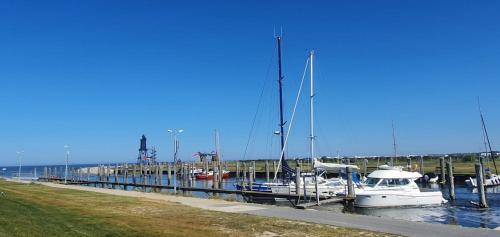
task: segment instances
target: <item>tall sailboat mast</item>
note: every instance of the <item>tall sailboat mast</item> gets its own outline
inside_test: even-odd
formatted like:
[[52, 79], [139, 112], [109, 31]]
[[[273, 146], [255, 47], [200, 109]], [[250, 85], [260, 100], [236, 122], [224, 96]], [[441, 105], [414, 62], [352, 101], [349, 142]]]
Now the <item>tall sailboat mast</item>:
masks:
[[311, 162], [312, 162], [315, 174], [314, 179], [315, 183], [316, 203], [318, 206], [320, 205], [319, 200], [318, 179], [317, 175], [318, 175], [317, 169], [314, 161], [315, 157], [315, 149], [314, 151], [315, 145], [314, 124], [314, 69], [313, 64], [314, 52], [312, 49], [309, 54], [310, 66], [310, 150]]
[[283, 164], [285, 159], [285, 152], [283, 151], [285, 144], [284, 124], [285, 125], [284, 119], [283, 104], [282, 83], [283, 78], [282, 73], [282, 69], [281, 48], [281, 36], [277, 36], [276, 39], [277, 39], [278, 57], [278, 74], [279, 94], [280, 118], [280, 132], [281, 148], [280, 153], [282, 154], [280, 158], [281, 159], [281, 163]]
[[[495, 174], [499, 175], [498, 174], [497, 167], [496, 165], [494, 153], [491, 147], [491, 145], [488, 134], [484, 120], [482, 112], [480, 106], [479, 107], [480, 117], [481, 119], [482, 127], [484, 134], [485, 135], [489, 150], [490, 154], [490, 157], [493, 162], [495, 170]], [[486, 152], [488, 152], [487, 150]], [[478, 103], [479, 105], [479, 102]]]
[[315, 145], [314, 124], [314, 83], [313, 78], [314, 74], [313, 67], [313, 60], [314, 52], [315, 51], [311, 50], [309, 55], [310, 59], [310, 156], [313, 161], [315, 157], [315, 150], [314, 152]]

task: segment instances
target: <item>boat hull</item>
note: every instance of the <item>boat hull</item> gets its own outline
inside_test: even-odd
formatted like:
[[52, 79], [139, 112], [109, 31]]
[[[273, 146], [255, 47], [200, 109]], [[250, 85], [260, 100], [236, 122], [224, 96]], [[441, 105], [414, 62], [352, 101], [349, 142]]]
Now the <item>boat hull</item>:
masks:
[[355, 202], [355, 206], [360, 207], [385, 207], [408, 206], [419, 206], [436, 205], [440, 205], [446, 202], [443, 198], [441, 192], [424, 192], [403, 194], [399, 193], [369, 192], [356, 194]]
[[[195, 175], [195, 178], [199, 180], [213, 180], [214, 177], [213, 174], [207, 174], [201, 173], [203, 174], [199, 174]], [[226, 179], [230, 177], [230, 173], [228, 172], [225, 172], [224, 171], [222, 179]]]
[[[494, 175], [490, 178], [486, 178], [484, 181], [485, 187], [500, 186], [500, 176]], [[477, 188], [477, 180], [474, 178], [468, 177], [470, 178], [465, 181], [469, 187]]]
[[[321, 198], [328, 198], [336, 196], [337, 189], [330, 187], [326, 186], [318, 186], [319, 196]], [[287, 186], [275, 186], [271, 187], [272, 192], [278, 194], [298, 194], [296, 193], [296, 189], [295, 187], [290, 185], [291, 186], [285, 185]], [[307, 187], [306, 185], [305, 194], [303, 187], [300, 188], [300, 192], [299, 195], [304, 195], [308, 197], [316, 197], [316, 193], [315, 188], [313, 185], [308, 185]]]

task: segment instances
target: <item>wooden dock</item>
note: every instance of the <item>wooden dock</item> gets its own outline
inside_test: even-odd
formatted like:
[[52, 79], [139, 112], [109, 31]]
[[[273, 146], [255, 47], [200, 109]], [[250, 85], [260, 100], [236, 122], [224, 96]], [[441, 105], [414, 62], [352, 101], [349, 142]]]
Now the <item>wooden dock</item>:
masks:
[[[239, 190], [217, 189], [211, 188], [189, 187], [185, 187], [181, 186], [177, 187], [170, 185], [139, 184], [105, 181], [88, 181], [82, 180], [80, 181], [71, 181], [66, 183], [69, 185], [83, 185], [100, 187], [113, 187], [117, 188], [121, 187], [126, 190], [128, 186], [129, 187], [135, 187], [137, 188], [157, 190], [157, 192], [161, 192], [161, 190], [174, 190], [175, 187], [179, 191], [194, 192], [199, 192], [219, 194], [235, 194], [240, 195], [244, 197], [248, 197], [273, 198], [280, 198], [289, 199], [295, 201], [304, 197], [302, 195], [292, 194], [279, 194], [268, 192], [251, 191]], [[336, 203], [344, 201], [344, 197], [334, 197], [327, 199], [321, 200], [321, 204], [332, 203]], [[58, 182], [64, 182], [64, 179], [60, 178], [40, 178], [39, 181]], [[295, 206], [299, 208], [303, 208], [312, 206], [312, 204], [300, 204]]]

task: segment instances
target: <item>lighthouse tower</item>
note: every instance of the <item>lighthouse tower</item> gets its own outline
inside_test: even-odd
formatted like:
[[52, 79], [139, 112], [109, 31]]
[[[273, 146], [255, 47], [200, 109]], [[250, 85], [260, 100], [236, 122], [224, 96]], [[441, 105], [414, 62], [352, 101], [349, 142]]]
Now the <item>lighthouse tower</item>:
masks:
[[154, 146], [150, 149], [147, 148], [146, 138], [143, 134], [140, 140], [140, 145], [139, 152], [137, 160], [137, 164], [156, 164], [157, 152], [156, 147], [154, 147]]
[[137, 164], [145, 164], [149, 163], [148, 151], [146, 143], [147, 138], [146, 140], [145, 134], [144, 136], [143, 134], [140, 140], [140, 144], [139, 153], [137, 160]]

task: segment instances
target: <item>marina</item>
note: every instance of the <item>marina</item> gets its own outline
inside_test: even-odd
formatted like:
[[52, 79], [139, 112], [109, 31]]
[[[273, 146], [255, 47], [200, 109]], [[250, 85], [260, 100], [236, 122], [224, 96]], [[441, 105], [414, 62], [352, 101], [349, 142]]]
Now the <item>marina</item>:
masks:
[[0, 2], [3, 13], [0, 18], [6, 24], [0, 32], [0, 79], [0, 104], [5, 113], [0, 124], [0, 236], [25, 237], [153, 236], [204, 237], [236, 236], [253, 237], [324, 237], [328, 236], [363, 237], [425, 237], [500, 237], [500, 117], [499, 74], [500, 2], [434, 2], [374, 1], [348, 2], [326, 1], [146, 1], [38, 1], [25, 3], [21, 1]]
[[[456, 179], [455, 186], [456, 198], [451, 200], [448, 186], [444, 185], [428, 183], [418, 184], [421, 189], [427, 191], [441, 191], [445, 199], [449, 200], [446, 204], [435, 206], [379, 208], [364, 208], [345, 206], [345, 197], [334, 197], [321, 200], [321, 205], [317, 206], [313, 198], [305, 202], [302, 195], [297, 195], [291, 192], [286, 194], [275, 194], [267, 192], [237, 190], [236, 186], [241, 183], [242, 173], [238, 182], [235, 172], [231, 172], [231, 178], [223, 180], [218, 189], [213, 188], [214, 180], [199, 180], [191, 178], [186, 182], [182, 181], [182, 175], [178, 176], [177, 185], [178, 195], [184, 195], [205, 198], [221, 195], [220, 198], [242, 202], [252, 202], [270, 205], [286, 206], [298, 208], [310, 208], [320, 210], [325, 210], [340, 213], [354, 213], [364, 215], [385, 217], [413, 221], [458, 225], [469, 227], [497, 228], [500, 224], [500, 190], [496, 187], [490, 187], [486, 189], [488, 203], [490, 208], [482, 209], [476, 207], [469, 202], [478, 200], [478, 191], [465, 185], [466, 176]], [[124, 181], [124, 174], [120, 172], [116, 175], [116, 182], [114, 172], [110, 171], [108, 175], [105, 171], [105, 179], [110, 181], [101, 181], [97, 174], [86, 175], [85, 171], [93, 169], [97, 165], [87, 165], [83, 166], [71, 165], [68, 179], [70, 184], [104, 188], [146, 192], [155, 192], [169, 194], [174, 194], [173, 177], [168, 185], [168, 174], [164, 172], [160, 181], [153, 176], [148, 176], [143, 180], [147, 183], [142, 183], [143, 177], [136, 174], [136, 185], [133, 184], [132, 174]], [[40, 176], [30, 178], [31, 180], [50, 181], [64, 184], [64, 166], [53, 166], [49, 168], [53, 172], [50, 178], [44, 179], [43, 170], [50, 167], [42, 166], [26, 166], [22, 177], [31, 177], [36, 172]], [[17, 167], [6, 167], [3, 176], [16, 179], [17, 174]], [[257, 183], [267, 183], [265, 172], [257, 172], [257, 177], [253, 180]], [[234, 162], [227, 161], [228, 170], [236, 166]], [[246, 162], [246, 166], [241, 161], [240, 166], [252, 167], [252, 162]], [[116, 167], [115, 164], [108, 167]], [[80, 176], [77, 175], [80, 169]], [[245, 176], [249, 177], [248, 172]], [[157, 184], [153, 183], [157, 180]], [[300, 198], [301, 202], [297, 202]]]

